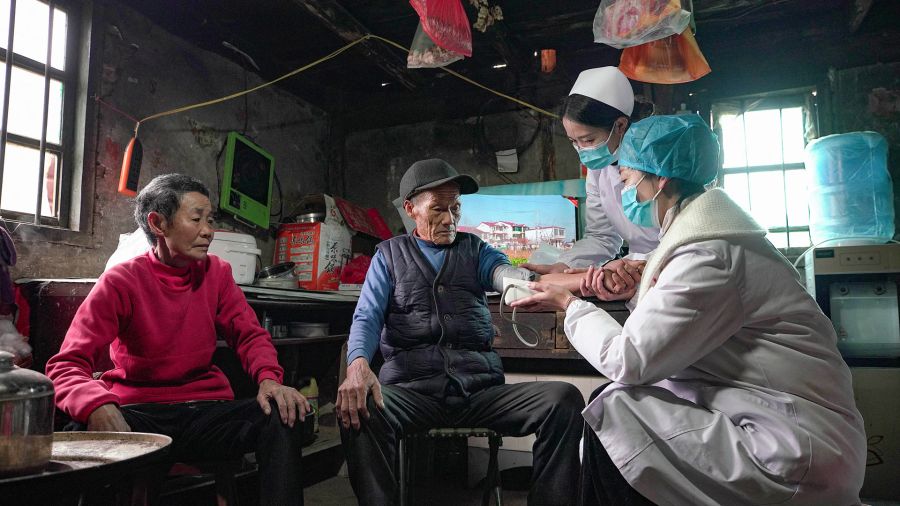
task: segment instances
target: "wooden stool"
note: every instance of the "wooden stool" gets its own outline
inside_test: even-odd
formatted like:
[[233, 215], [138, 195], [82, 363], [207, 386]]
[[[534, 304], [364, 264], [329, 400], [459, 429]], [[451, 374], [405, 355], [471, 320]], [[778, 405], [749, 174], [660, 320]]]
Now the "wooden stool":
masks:
[[502, 444], [502, 436], [494, 431], [483, 428], [434, 428], [422, 434], [409, 435], [400, 439], [398, 451], [399, 463], [399, 484], [400, 506], [406, 506], [412, 503], [408, 472], [409, 460], [407, 453], [407, 439], [416, 437], [439, 438], [453, 438], [488, 437], [490, 454], [482, 501], [482, 506], [489, 506], [492, 494], [496, 499], [497, 506], [502, 506], [502, 490], [500, 479], [498, 456], [499, 448]]

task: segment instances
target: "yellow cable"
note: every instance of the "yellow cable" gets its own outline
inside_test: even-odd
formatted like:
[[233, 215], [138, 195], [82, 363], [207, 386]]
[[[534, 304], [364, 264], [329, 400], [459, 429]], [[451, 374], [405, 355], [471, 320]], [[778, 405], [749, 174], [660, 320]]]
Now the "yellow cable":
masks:
[[[511, 96], [492, 89], [473, 80], [446, 67], [440, 67], [445, 71], [454, 76], [464, 81], [504, 98], [556, 119], [558, 119], [558, 115]], [[409, 49], [391, 40], [373, 34], [369, 34], [362, 38], [370, 38], [381, 41], [409, 53]]]
[[[135, 128], [135, 135], [141, 123], [154, 119], [231, 100], [272, 85], [300, 73], [337, 56], [356, 45], [368, 39], [378, 40], [409, 53], [409, 49], [391, 40], [372, 34], [368, 34], [352, 42], [315, 61], [287, 73], [273, 80], [245, 90], [222, 97], [165, 111], [148, 116], [138, 121]], [[460, 79], [487, 91], [553, 118], [559, 118], [556, 114], [543, 109], [511, 96], [492, 89], [456, 72], [445, 67], [440, 67], [446, 72]]]

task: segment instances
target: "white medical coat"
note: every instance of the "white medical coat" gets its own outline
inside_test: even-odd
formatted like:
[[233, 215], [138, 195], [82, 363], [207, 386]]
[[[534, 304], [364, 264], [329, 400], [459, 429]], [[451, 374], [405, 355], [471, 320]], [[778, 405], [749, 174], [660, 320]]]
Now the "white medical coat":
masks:
[[599, 170], [589, 170], [585, 181], [586, 193], [585, 229], [582, 239], [576, 241], [572, 248], [560, 256], [558, 260], [572, 268], [601, 264], [617, 255], [624, 239], [629, 244], [629, 253], [646, 254], [655, 249], [659, 241], [659, 229], [640, 227], [634, 224], [625, 216], [621, 203], [621, 192], [624, 186], [620, 180], [618, 165], [611, 165]]
[[658, 505], [856, 505], [863, 480], [866, 450], [863, 421], [854, 403], [849, 369], [840, 357], [832, 325], [800, 284], [797, 274], [761, 236], [699, 241], [677, 247], [623, 327], [602, 310], [584, 301], [573, 302], [566, 312], [565, 331], [575, 348], [598, 370], [613, 381], [583, 413], [626, 480], [643, 495]]

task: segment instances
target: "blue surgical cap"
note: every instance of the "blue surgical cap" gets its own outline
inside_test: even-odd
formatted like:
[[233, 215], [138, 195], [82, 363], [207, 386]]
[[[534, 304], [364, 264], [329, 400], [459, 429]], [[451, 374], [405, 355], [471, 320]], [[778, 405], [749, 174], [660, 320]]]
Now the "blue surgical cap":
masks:
[[676, 178], [704, 185], [710, 182], [716, 177], [719, 166], [719, 146], [716, 136], [702, 119], [695, 114], [651, 116], [633, 124], [626, 132], [618, 149], [619, 165], [628, 167], [664, 177]]

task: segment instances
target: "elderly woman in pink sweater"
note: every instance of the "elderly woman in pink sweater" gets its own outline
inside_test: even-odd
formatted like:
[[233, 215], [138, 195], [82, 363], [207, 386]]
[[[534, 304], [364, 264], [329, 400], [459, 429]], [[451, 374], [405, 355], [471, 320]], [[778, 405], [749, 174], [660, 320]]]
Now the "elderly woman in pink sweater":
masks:
[[[260, 325], [233, 278], [228, 263], [206, 253], [213, 236], [209, 191], [200, 181], [185, 175], [169, 174], [156, 177], [136, 197], [135, 218], [152, 245], [152, 250], [105, 272], [79, 309], [58, 354], [47, 363], [47, 373], [55, 385], [57, 404], [81, 429], [161, 433], [173, 438], [172, 456], [175, 461], [234, 457], [255, 450], [260, 468], [261, 504], [302, 504], [299, 427], [311, 407], [297, 390], [281, 385], [283, 374], [269, 335]], [[211, 362], [219, 336], [235, 350], [246, 372], [260, 386], [256, 399], [236, 400], [224, 373]], [[114, 368], [93, 379], [95, 360], [108, 350]]]

